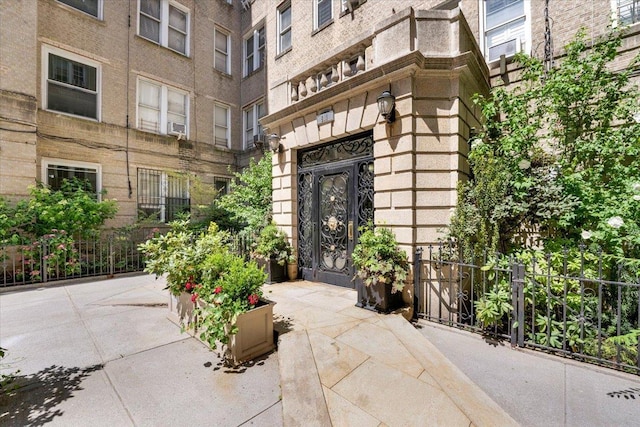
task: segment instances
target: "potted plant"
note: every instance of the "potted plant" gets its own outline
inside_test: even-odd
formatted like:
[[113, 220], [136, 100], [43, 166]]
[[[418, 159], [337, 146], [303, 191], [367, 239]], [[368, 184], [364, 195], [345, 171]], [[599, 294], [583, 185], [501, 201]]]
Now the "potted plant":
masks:
[[224, 360], [235, 365], [268, 352], [274, 348], [273, 325], [273, 303], [262, 299], [261, 286], [265, 283], [266, 275], [253, 261], [249, 262], [229, 249], [229, 235], [219, 230], [216, 224], [212, 222], [206, 232], [196, 235], [188, 229], [188, 221], [172, 222], [172, 230], [163, 236], [157, 236], [140, 245], [140, 249], [146, 256], [146, 271], [158, 275], [166, 275], [168, 289], [171, 295], [170, 306], [170, 318], [214, 349], [221, 345], [225, 347]]
[[272, 222], [263, 228], [258, 236], [257, 245], [253, 253], [253, 257], [261, 261], [264, 265], [268, 275], [267, 284], [276, 283], [286, 281], [286, 264], [292, 254], [292, 248], [289, 243], [287, 234], [279, 228]]
[[292, 250], [292, 254], [288, 257], [287, 266], [287, 274], [290, 281], [294, 281], [297, 279], [298, 275], [298, 264], [297, 257], [295, 253], [295, 250]]
[[406, 253], [399, 247], [394, 235], [388, 228], [379, 227], [375, 228], [370, 225], [361, 229], [359, 239], [352, 253], [353, 264], [356, 270], [355, 280], [358, 294], [358, 301], [357, 306], [382, 312], [388, 312], [402, 306], [402, 291], [409, 272], [409, 264]]

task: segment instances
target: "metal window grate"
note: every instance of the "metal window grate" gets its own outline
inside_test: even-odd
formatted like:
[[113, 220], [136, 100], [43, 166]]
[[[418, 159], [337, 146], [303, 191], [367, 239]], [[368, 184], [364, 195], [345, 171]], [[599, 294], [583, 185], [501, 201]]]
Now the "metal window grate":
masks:
[[180, 213], [190, 212], [189, 182], [188, 177], [178, 174], [172, 174], [159, 170], [138, 168], [138, 212], [144, 216], [153, 217], [162, 222], [169, 222], [175, 220]]

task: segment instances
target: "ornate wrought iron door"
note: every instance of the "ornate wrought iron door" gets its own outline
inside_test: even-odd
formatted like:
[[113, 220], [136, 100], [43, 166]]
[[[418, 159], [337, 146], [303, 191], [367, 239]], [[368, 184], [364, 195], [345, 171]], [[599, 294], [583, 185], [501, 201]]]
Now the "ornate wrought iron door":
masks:
[[373, 219], [373, 163], [372, 154], [373, 142], [370, 134], [342, 141], [303, 152], [299, 156], [298, 189], [299, 196], [298, 207], [299, 222], [298, 229], [298, 245], [299, 263], [303, 278], [325, 282], [348, 287], [354, 287], [352, 279], [354, 274], [351, 258], [351, 253], [357, 241], [358, 227]]

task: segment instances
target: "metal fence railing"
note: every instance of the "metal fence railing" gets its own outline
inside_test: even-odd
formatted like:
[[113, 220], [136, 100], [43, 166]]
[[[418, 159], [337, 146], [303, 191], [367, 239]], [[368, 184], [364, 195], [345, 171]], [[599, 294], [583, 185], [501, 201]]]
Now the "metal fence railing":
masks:
[[82, 238], [69, 236], [63, 231], [54, 230], [49, 234], [36, 239], [16, 238], [0, 243], [0, 287], [50, 282], [57, 280], [71, 279], [94, 276], [110, 276], [122, 273], [142, 271], [144, 267], [144, 258], [137, 248], [138, 244], [144, 241], [160, 229], [144, 228], [131, 231], [106, 232], [96, 238]]
[[[524, 252], [517, 257], [495, 256], [460, 256], [460, 252], [443, 246], [430, 246], [424, 254], [421, 248], [416, 252], [414, 261], [415, 309], [418, 317], [444, 324], [459, 327], [509, 340], [513, 346], [531, 347], [630, 372], [640, 374], [639, 344], [640, 326], [640, 281], [637, 276], [638, 266], [637, 260], [629, 260], [625, 263], [615, 262], [603, 255], [578, 251], [550, 254], [538, 252]], [[492, 322], [482, 323], [493, 316]]]

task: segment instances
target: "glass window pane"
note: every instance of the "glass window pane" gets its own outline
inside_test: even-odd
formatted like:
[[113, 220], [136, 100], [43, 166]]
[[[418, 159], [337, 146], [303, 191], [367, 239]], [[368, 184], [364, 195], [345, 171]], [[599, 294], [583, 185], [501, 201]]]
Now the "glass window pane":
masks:
[[168, 90], [168, 112], [182, 115], [186, 115], [186, 96], [179, 92]]
[[153, 17], [159, 20], [160, 18], [160, 0], [140, 0], [140, 11], [145, 14]]
[[160, 99], [161, 87], [146, 81], [139, 81], [139, 104], [152, 107], [159, 109], [160, 107]]
[[97, 72], [96, 68], [49, 53], [49, 67], [48, 74], [50, 79], [76, 86], [95, 91], [97, 82], [96, 78]]
[[285, 30], [291, 26], [291, 7], [288, 7], [280, 12], [280, 29], [281, 31]]
[[317, 26], [320, 27], [328, 22], [332, 19], [332, 4], [331, 0], [317, 0]]
[[485, 3], [487, 8], [486, 15], [486, 28], [490, 29], [496, 26], [514, 19], [520, 16], [524, 15], [524, 0], [490, 0]]
[[187, 14], [180, 10], [170, 5], [169, 8], [169, 26], [178, 30], [183, 33], [187, 33]]
[[159, 44], [160, 23], [148, 17], [141, 15], [140, 18], [140, 35]]
[[98, 0], [59, 0], [59, 1], [79, 10], [89, 14], [93, 16], [98, 17]]
[[227, 109], [223, 107], [217, 106], [215, 108], [215, 124], [218, 126], [222, 126], [226, 127], [227, 125]]
[[180, 32], [170, 28], [168, 32], [168, 47], [181, 53], [186, 54], [186, 35]]
[[227, 53], [228, 45], [228, 36], [222, 32], [216, 31], [215, 34], [215, 49], [221, 52]]
[[49, 82], [47, 88], [47, 108], [53, 110], [90, 118], [97, 119], [97, 94], [91, 93]]

